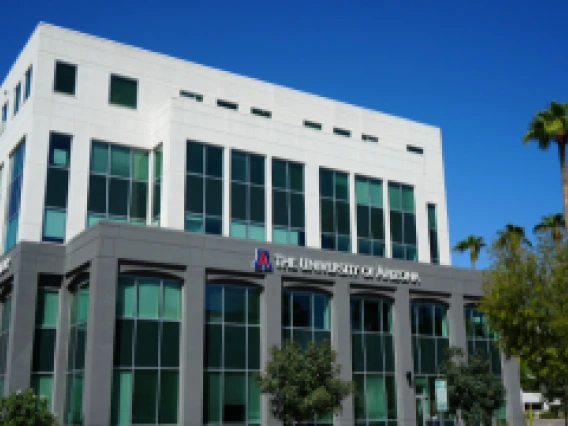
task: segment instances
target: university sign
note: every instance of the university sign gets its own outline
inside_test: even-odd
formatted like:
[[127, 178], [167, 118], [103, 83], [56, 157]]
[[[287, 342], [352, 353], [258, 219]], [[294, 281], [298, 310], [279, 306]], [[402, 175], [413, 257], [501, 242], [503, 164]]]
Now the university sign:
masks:
[[281, 254], [274, 254], [273, 258], [271, 263], [268, 250], [262, 249], [257, 249], [255, 260], [253, 263], [254, 268], [261, 271], [270, 272], [274, 269], [281, 270], [341, 277], [362, 278], [368, 280], [378, 280], [396, 283], [407, 283], [417, 285], [421, 282], [419, 274], [415, 272], [385, 268], [381, 266], [361, 265], [319, 260], [315, 260], [304, 257], [297, 258]]

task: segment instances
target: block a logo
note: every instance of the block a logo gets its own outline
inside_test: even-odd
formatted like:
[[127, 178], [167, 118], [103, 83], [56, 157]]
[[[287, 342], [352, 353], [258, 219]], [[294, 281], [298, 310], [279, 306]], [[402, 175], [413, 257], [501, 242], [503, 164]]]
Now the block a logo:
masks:
[[253, 266], [255, 270], [259, 271], [268, 272], [272, 272], [273, 268], [272, 264], [270, 261], [270, 256], [269, 251], [265, 249], [257, 248], [255, 251], [255, 259], [253, 262]]

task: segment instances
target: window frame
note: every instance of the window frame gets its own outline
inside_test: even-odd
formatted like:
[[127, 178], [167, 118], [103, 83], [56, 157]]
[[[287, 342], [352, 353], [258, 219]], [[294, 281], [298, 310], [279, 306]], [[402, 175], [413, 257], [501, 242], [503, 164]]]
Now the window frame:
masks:
[[[109, 77], [109, 85], [108, 100], [108, 104], [115, 107], [121, 107], [130, 110], [138, 110], [139, 96], [139, 82], [138, 78], [128, 77], [121, 74], [111, 73]], [[123, 82], [136, 83], [135, 105], [133, 106], [122, 103], [114, 102], [112, 101], [113, 87], [113, 80], [122, 80]]]
[[[54, 71], [53, 85], [52, 92], [61, 95], [76, 97], [77, 95], [77, 84], [78, 68], [77, 64], [75, 64], [68, 62], [59, 60], [55, 60]], [[57, 69], [58, 65], [66, 66], [74, 69], [73, 89], [73, 93], [62, 91], [57, 89], [56, 85], [57, 81]]]

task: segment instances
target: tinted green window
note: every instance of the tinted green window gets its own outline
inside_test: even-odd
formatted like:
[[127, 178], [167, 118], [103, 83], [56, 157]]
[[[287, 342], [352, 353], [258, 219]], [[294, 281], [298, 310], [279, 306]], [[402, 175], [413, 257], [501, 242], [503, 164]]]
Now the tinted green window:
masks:
[[389, 191], [390, 215], [392, 248], [392, 257], [396, 258], [416, 261], [418, 257], [417, 252], [417, 245], [416, 224], [414, 200], [414, 188], [410, 186], [390, 182], [388, 187]]
[[320, 215], [321, 237], [321, 248], [326, 249], [349, 252], [351, 249], [350, 232], [350, 216], [348, 175], [344, 173], [332, 170], [320, 169]]
[[281, 244], [305, 245], [305, 232], [304, 228], [305, 220], [305, 212], [303, 186], [303, 165], [283, 160], [273, 159], [272, 164], [272, 171], [273, 193], [272, 197], [273, 205], [273, 241]]
[[24, 162], [25, 148], [25, 137], [10, 156], [10, 166], [7, 204], [8, 202], [8, 210], [6, 216], [6, 227], [4, 243], [4, 252], [8, 251], [17, 243], [18, 239], [19, 216], [21, 200]]
[[382, 206], [382, 182], [378, 180], [357, 176], [355, 180], [357, 207], [356, 211], [357, 215], [357, 229], [359, 253], [384, 257], [384, 218]]
[[111, 75], [110, 80], [110, 89], [109, 104], [118, 105], [135, 109], [137, 108], [138, 82], [133, 79], [115, 75]]
[[55, 92], [62, 93], [70, 95], [75, 95], [76, 87], [76, 82], [77, 66], [72, 64], [63, 63], [59, 61], [55, 63], [54, 90]]
[[153, 188], [152, 211], [152, 225], [159, 225], [160, 220], [161, 206], [161, 189], [163, 158], [162, 145], [160, 145], [154, 149], [154, 177]]

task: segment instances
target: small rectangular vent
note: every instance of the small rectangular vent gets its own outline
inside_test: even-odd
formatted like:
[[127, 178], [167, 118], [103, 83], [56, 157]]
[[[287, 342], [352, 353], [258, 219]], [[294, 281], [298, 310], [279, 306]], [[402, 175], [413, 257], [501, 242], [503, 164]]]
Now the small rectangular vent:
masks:
[[337, 135], [345, 137], [349, 137], [351, 136], [351, 132], [352, 131], [344, 129], [335, 127], [333, 128], [333, 132], [336, 136]]
[[266, 118], [270, 118], [272, 117], [272, 113], [271, 111], [265, 110], [258, 108], [252, 107], [251, 110], [251, 114], [259, 116]]
[[231, 102], [226, 100], [218, 99], [217, 102], [217, 106], [233, 110], [238, 110], [238, 104], [233, 102]]
[[378, 137], [370, 135], [364, 134], [362, 134], [362, 140], [366, 142], [378, 143]]
[[406, 149], [408, 150], [406, 151], [413, 153], [422, 155], [424, 151], [423, 148], [411, 145], [407, 145]]
[[316, 122], [305, 120], [303, 122], [304, 127], [305, 127], [317, 130], [322, 130], [322, 124]]
[[192, 92], [180, 90], [180, 96], [183, 97], [193, 99], [198, 102], [203, 102], [203, 96], [200, 94]]

